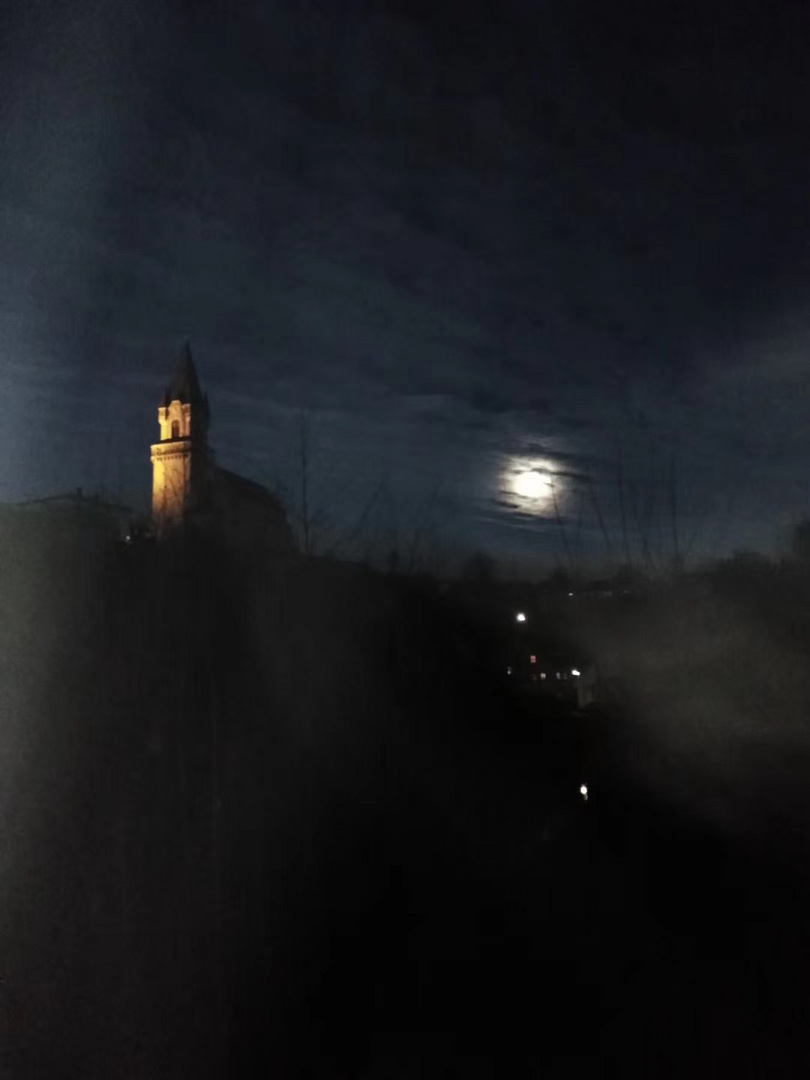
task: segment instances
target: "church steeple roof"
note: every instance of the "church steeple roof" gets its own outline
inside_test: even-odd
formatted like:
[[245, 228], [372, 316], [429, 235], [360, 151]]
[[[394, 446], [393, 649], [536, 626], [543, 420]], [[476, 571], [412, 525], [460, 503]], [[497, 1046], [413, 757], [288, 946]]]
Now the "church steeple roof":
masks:
[[207, 396], [203, 395], [188, 341], [186, 340], [176, 359], [174, 373], [166, 389], [165, 398], [166, 405], [172, 401], [177, 400], [184, 404], [203, 404], [207, 406]]

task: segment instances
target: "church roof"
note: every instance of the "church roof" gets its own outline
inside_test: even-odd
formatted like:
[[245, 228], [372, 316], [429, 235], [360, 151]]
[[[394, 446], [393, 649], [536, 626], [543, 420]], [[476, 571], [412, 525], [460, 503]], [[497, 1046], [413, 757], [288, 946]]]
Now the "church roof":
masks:
[[196, 404], [203, 403], [207, 405], [207, 399], [203, 395], [191, 352], [189, 343], [185, 342], [176, 359], [174, 373], [166, 389], [165, 396], [166, 403], [177, 400], [185, 404]]
[[225, 485], [235, 495], [248, 500], [262, 502], [275, 508], [283, 513], [284, 507], [278, 497], [264, 486], [254, 481], [217, 465], [217, 476], [221, 484]]

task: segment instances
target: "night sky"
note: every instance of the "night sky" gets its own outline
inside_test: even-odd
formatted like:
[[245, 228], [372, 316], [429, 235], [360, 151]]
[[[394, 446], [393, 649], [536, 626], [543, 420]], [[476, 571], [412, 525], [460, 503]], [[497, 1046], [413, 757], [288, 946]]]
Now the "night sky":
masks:
[[[704, 555], [744, 548], [777, 549], [792, 521], [810, 512], [810, 79], [806, 4], [680, 0], [608, 4], [583, 0], [377, 3], [283, 0], [270, 3], [26, 3], [4, 18], [0, 63], [0, 500], [44, 495], [81, 486], [146, 506], [158, 401], [178, 348], [188, 336], [213, 408], [212, 440], [221, 463], [287, 492], [293, 511], [299, 487], [302, 416], [309, 432], [312, 504], [340, 530], [404, 538], [414, 527], [502, 557], [564, 558], [565, 550], [624, 557], [621, 505], [632, 553]], [[515, 477], [532, 467], [552, 476], [555, 499], [516, 496]]]

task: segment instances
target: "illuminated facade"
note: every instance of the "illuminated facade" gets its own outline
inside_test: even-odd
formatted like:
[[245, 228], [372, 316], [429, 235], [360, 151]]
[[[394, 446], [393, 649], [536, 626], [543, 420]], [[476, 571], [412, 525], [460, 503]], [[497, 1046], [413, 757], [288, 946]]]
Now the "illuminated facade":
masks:
[[164, 394], [158, 413], [161, 440], [150, 447], [153, 470], [152, 518], [155, 534], [162, 536], [190, 523], [213, 531], [230, 544], [244, 551], [269, 554], [281, 554], [294, 550], [295, 545], [283, 505], [273, 494], [259, 484], [219, 467], [208, 443], [210, 412], [207, 396], [202, 392], [190, 349], [186, 343], [178, 358], [174, 374]]
[[182, 524], [206, 502], [213, 464], [207, 441], [210, 413], [207, 396], [202, 394], [189, 344], [180, 353], [174, 374], [165, 392], [163, 402], [158, 411], [161, 441], [151, 446], [151, 458], [153, 469], [152, 518], [158, 534]]

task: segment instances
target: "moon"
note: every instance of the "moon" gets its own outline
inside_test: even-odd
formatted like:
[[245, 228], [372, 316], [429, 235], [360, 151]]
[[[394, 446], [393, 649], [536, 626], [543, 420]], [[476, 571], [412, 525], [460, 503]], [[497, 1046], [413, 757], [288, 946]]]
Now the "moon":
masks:
[[544, 499], [551, 493], [551, 482], [547, 476], [535, 470], [530, 470], [519, 474], [515, 477], [514, 488], [517, 494], [527, 499]]

